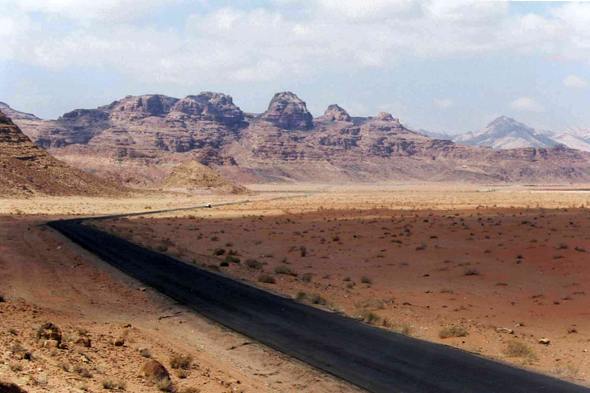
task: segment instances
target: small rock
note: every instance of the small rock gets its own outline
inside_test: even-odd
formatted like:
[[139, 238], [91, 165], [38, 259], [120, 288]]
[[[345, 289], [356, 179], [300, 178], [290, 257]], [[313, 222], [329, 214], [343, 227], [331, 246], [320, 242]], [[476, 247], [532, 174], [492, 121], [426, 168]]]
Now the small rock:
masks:
[[143, 365], [141, 371], [141, 375], [147, 378], [152, 381], [158, 381], [164, 379], [169, 379], [169, 373], [165, 367], [162, 364], [155, 360], [150, 360]]
[[74, 343], [79, 345], [83, 345], [85, 347], [90, 348], [91, 346], [91, 342], [90, 338], [86, 337], [79, 337]]
[[500, 327], [496, 329], [497, 331], [498, 332], [503, 333], [514, 334], [514, 330], [506, 328]]
[[539, 343], [544, 345], [548, 345], [550, 344], [550, 340], [546, 338], [543, 338], [539, 340]]
[[569, 328], [567, 332], [570, 334], [574, 333], [578, 333], [577, 329], [575, 328]]
[[114, 345], [118, 347], [120, 347], [124, 345], [125, 343], [125, 339], [121, 337], [117, 338], [114, 342]]
[[43, 346], [43, 347], [48, 348], [56, 348], [59, 346], [59, 342], [56, 340], [45, 340]]

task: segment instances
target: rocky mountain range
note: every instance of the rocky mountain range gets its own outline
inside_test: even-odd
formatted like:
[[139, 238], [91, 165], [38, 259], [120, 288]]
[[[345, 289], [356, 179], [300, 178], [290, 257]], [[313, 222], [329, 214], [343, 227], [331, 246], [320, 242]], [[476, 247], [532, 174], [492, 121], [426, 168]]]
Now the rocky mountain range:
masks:
[[[79, 169], [73, 168], [56, 159], [35, 144], [5, 115], [0, 110], [0, 193], [4, 196], [43, 195], [54, 195], [58, 196], [81, 195], [91, 196], [120, 195], [124, 194], [126, 190], [120, 185], [98, 177]], [[31, 114], [20, 118], [27, 121], [35, 118]]]
[[[187, 161], [197, 161], [238, 182], [317, 181], [325, 182], [348, 181], [442, 181], [556, 183], [590, 181], [590, 154], [555, 144], [551, 147], [535, 147], [504, 150], [495, 150], [490, 147], [473, 147], [455, 143], [449, 140], [431, 138], [408, 129], [389, 113], [382, 113], [374, 117], [353, 117], [337, 104], [330, 105], [322, 116], [313, 118], [304, 101], [291, 92], [276, 93], [263, 114], [247, 114], [236, 106], [229, 95], [205, 92], [180, 99], [159, 95], [130, 96], [95, 109], [78, 109], [67, 113], [56, 120], [19, 119], [20, 115], [15, 116], [16, 121], [33, 141], [59, 158], [77, 167], [129, 185], [155, 187], [179, 165]], [[503, 119], [489, 126], [500, 130], [509, 119]], [[533, 132], [518, 123], [523, 135]]]
[[459, 135], [455, 135], [444, 133], [439, 133], [427, 130], [420, 129], [419, 132], [424, 135], [434, 138], [451, 140], [457, 143], [472, 146], [487, 146], [496, 149], [509, 149], [531, 147], [548, 148], [559, 144], [563, 144], [570, 148], [590, 152], [590, 129], [572, 128], [557, 132], [545, 130], [537, 130], [515, 120], [501, 115], [490, 123], [482, 130]]

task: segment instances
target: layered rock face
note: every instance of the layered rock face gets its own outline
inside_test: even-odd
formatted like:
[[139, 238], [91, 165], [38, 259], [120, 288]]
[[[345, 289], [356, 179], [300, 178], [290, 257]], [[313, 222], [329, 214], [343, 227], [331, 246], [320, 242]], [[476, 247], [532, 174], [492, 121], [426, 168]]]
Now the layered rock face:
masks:
[[81, 170], [71, 167], [49, 155], [46, 151], [40, 148], [21, 132], [19, 128], [6, 116], [0, 111], [0, 193], [5, 196], [18, 195], [78, 195], [99, 196], [122, 195], [126, 190], [121, 186]]
[[406, 129], [391, 113], [366, 118], [352, 117], [339, 105], [331, 105], [322, 116], [313, 119], [304, 102], [291, 92], [277, 93], [272, 99], [267, 111], [260, 115], [245, 115], [233, 102], [232, 97], [223, 94], [206, 92], [180, 99], [157, 95], [129, 97], [93, 110], [78, 110], [68, 113], [54, 121], [30, 121], [22, 126], [37, 143], [68, 163], [129, 185], [155, 187], [181, 163], [195, 161], [209, 166], [229, 178], [239, 182], [292, 181], [361, 181], [381, 180], [549, 183], [590, 181], [590, 154], [562, 147], [497, 150], [487, 147], [473, 147], [456, 144], [449, 140], [434, 139]]
[[300, 99], [294, 94], [290, 92], [278, 93], [273, 97], [267, 110], [261, 118], [274, 124], [280, 128], [288, 130], [306, 130], [313, 128], [313, 118], [311, 114], [308, 110], [305, 102]]

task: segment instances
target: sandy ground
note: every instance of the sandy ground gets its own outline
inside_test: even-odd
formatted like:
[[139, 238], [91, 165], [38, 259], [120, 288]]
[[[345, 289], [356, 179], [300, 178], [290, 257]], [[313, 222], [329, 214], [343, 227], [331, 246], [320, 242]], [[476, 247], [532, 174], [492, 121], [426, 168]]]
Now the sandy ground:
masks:
[[[158, 391], [154, 385], [137, 374], [146, 359], [137, 351], [144, 346], [171, 371], [173, 382], [181, 389], [196, 387], [203, 392], [260, 391], [344, 392], [356, 389], [192, 314], [180, 306], [114, 270], [49, 229], [35, 225], [45, 220], [60, 217], [146, 211], [250, 199], [258, 202], [227, 207], [106, 221], [96, 224], [126, 238], [198, 265], [215, 265], [221, 272], [309, 302], [316, 294], [327, 302], [324, 306], [354, 317], [370, 311], [378, 318], [372, 323], [422, 339], [439, 342], [587, 385], [590, 368], [589, 276], [589, 256], [590, 192], [562, 187], [510, 187], [406, 185], [332, 186], [322, 193], [305, 198], [271, 201], [262, 200], [320, 189], [322, 185], [248, 186], [257, 192], [254, 196], [175, 195], [149, 196], [114, 200], [95, 198], [38, 198], [0, 201], [0, 292], [8, 300], [0, 305], [0, 379], [17, 382], [30, 391], [103, 391], [103, 380], [126, 381], [126, 391], [141, 392]], [[68, 343], [68, 349], [42, 348], [35, 338], [36, 328], [44, 321], [56, 322], [71, 342], [83, 331], [93, 340], [92, 349]], [[178, 354], [190, 354], [194, 360], [185, 377], [169, 367], [169, 359]], [[533, 350], [535, 357], [507, 357], [503, 352], [514, 339]], [[245, 266], [248, 258], [262, 263], [262, 269], [276, 279], [276, 284], [257, 283], [261, 270]], [[464, 326], [468, 332], [465, 337], [440, 339], [439, 332], [448, 326]], [[12, 349], [17, 342], [33, 354], [33, 361], [23, 360]], [[129, 335], [124, 346], [116, 347], [111, 342], [123, 334]], [[222, 263], [231, 249], [241, 263]], [[88, 368], [93, 378], [83, 378], [73, 369]], [[541, 338], [549, 338], [549, 346], [537, 343]], [[218, 248], [224, 255], [213, 256]]]
[[[369, 310], [378, 317], [374, 323], [396, 331], [409, 331], [412, 336], [457, 347], [489, 357], [585, 384], [590, 372], [590, 361], [589, 280], [590, 212], [586, 207], [590, 192], [514, 187], [497, 190], [434, 188], [414, 186], [383, 189], [368, 187], [355, 190], [334, 188], [309, 198], [257, 203], [186, 213], [102, 222], [99, 226], [135, 242], [161, 250], [188, 262], [219, 266], [221, 272], [294, 297], [306, 295], [303, 301], [308, 301], [316, 294], [325, 299], [328, 307], [355, 318]], [[506, 356], [508, 342], [522, 342], [534, 352], [534, 357]], [[468, 333], [465, 337], [441, 338], [440, 331], [451, 326], [464, 326]], [[276, 284], [256, 283], [263, 272], [274, 276]], [[222, 263], [231, 250], [241, 263]], [[247, 267], [247, 259], [254, 259], [263, 264], [261, 269]], [[207, 262], [194, 260], [198, 256], [212, 256], [216, 253], [225, 253]], [[550, 340], [549, 346], [538, 343], [545, 338]], [[306, 256], [301, 255], [301, 246], [306, 247]]]

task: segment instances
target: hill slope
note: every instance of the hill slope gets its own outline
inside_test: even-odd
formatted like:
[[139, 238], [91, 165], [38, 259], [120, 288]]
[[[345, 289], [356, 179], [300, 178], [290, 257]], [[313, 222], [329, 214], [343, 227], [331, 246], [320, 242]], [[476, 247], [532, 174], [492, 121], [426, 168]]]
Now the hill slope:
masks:
[[220, 175], [206, 166], [194, 161], [189, 161], [174, 169], [171, 175], [166, 178], [159, 186], [162, 188], [174, 190], [180, 189], [187, 190], [210, 190], [217, 193], [232, 194], [251, 194], [251, 191], [247, 188], [236, 184], [225, 179]]
[[33, 143], [7, 116], [0, 112], [0, 192], [2, 196], [27, 194], [58, 195], [114, 195], [123, 194], [125, 190], [122, 186], [115, 184], [86, 172], [71, 167], [53, 157]]

